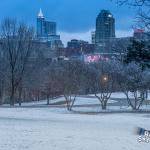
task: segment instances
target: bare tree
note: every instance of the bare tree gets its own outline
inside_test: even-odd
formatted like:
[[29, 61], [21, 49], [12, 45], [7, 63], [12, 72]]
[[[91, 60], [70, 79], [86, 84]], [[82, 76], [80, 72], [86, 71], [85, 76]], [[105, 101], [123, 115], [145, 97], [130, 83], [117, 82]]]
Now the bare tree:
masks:
[[72, 61], [68, 62], [65, 62], [63, 65], [62, 75], [63, 74], [64, 74], [63, 77], [65, 82], [64, 83], [64, 87], [63, 94], [66, 100], [68, 110], [71, 110], [73, 106], [76, 99], [76, 97], [80, 92], [81, 83], [82, 77], [83, 67], [83, 63], [82, 63], [79, 61]]
[[127, 49], [131, 42], [131, 39], [129, 38], [123, 38], [119, 39], [119, 38], [115, 40], [112, 44], [112, 50], [114, 54], [115, 52], [115, 57], [117, 61], [124, 62], [124, 57], [127, 53]]
[[63, 86], [61, 80], [62, 77], [61, 77], [59, 65], [56, 63], [52, 63], [49, 68], [47, 78], [48, 78], [46, 83], [45, 84], [46, 90], [45, 88], [47, 99], [47, 105], [51, 104], [50, 103], [50, 99], [52, 99], [55, 97], [53, 96], [58, 96], [62, 94], [63, 88]]
[[120, 76], [118, 78], [118, 82], [120, 85], [120, 89], [123, 91], [127, 98], [128, 105], [134, 110], [138, 110], [142, 105], [145, 99], [145, 94], [150, 87], [150, 74], [149, 70], [142, 71], [142, 70], [138, 65], [134, 63], [131, 63], [126, 66], [120, 71]]
[[149, 31], [150, 29], [150, 0], [117, 0], [117, 3], [120, 5], [124, 5], [126, 4], [131, 6], [135, 9], [136, 8], [138, 13], [137, 14], [137, 18], [136, 16], [137, 20], [138, 24], [137, 23], [138, 28], [139, 26], [143, 28], [145, 28], [145, 30]]
[[16, 20], [7, 18], [7, 19], [4, 20], [1, 25], [1, 31], [2, 47], [4, 51], [5, 62], [7, 65], [7, 74], [6, 74], [9, 81], [10, 91], [10, 105], [12, 105], [12, 107], [15, 103], [15, 97], [16, 91], [18, 87], [21, 82], [25, 71], [26, 65], [32, 46], [33, 33], [33, 29], [29, 27], [22, 23], [17, 23], [17, 21]]
[[82, 89], [81, 88], [82, 82], [81, 84], [83, 77], [84, 67], [84, 63], [83, 63], [79, 61], [65, 61], [58, 63], [55, 67], [51, 73], [49, 81], [49, 90], [52, 92], [56, 91], [63, 95], [66, 101], [67, 108], [70, 112], [72, 108], [76, 99], [76, 96], [81, 93]]
[[94, 64], [89, 68], [91, 68], [87, 75], [88, 79], [87, 83], [90, 85], [88, 85], [91, 91], [92, 92], [94, 93], [96, 98], [100, 101], [102, 109], [105, 110], [106, 108], [111, 95], [114, 90], [115, 81], [116, 76], [115, 63], [111, 62], [101, 62]]
[[48, 73], [51, 68], [50, 66], [52, 65], [48, 64], [47, 63], [46, 59], [43, 55], [42, 50], [43, 50], [39, 43], [34, 43], [33, 50], [31, 51], [35, 53], [33, 54], [36, 56], [31, 56], [32, 54], [30, 56], [29, 58], [30, 60], [26, 68], [26, 73], [25, 71], [24, 77], [22, 83], [23, 89], [26, 91], [27, 99], [29, 99], [29, 101], [37, 101], [42, 100], [42, 97], [44, 100], [47, 94], [47, 89], [46, 84], [48, 81]]

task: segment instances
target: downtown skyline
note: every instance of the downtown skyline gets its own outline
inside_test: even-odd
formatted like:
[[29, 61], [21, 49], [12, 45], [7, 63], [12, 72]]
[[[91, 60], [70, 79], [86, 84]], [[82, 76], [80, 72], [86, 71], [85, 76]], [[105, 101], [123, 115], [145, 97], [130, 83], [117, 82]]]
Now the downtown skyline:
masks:
[[[71, 2], [68, 0], [55, 0], [55, 2], [51, 0], [31, 0], [33, 1], [25, 0], [13, 0], [15, 1], [7, 0], [2, 0], [1, 3], [0, 8], [2, 12], [0, 15], [0, 20], [8, 16], [25, 22], [35, 27], [36, 27], [36, 17], [38, 12], [40, 8], [42, 8], [44, 15], [48, 20], [57, 22], [58, 28], [58, 32], [61, 36], [62, 41], [66, 44], [66, 42], [74, 38], [84, 40], [91, 42], [91, 31], [95, 30], [95, 23], [96, 17], [102, 8], [103, 9], [107, 9], [111, 11], [114, 16], [116, 20], [116, 37], [130, 36], [132, 33], [132, 27], [134, 24], [135, 13], [132, 9], [127, 6], [123, 6], [119, 7], [115, 3], [110, 1], [111, 0], [103, 0], [99, 1], [95, 0], [91, 1], [92, 0], [75, 0], [77, 1], [73, 0]], [[6, 8], [7, 6], [7, 9], [3, 9]]]

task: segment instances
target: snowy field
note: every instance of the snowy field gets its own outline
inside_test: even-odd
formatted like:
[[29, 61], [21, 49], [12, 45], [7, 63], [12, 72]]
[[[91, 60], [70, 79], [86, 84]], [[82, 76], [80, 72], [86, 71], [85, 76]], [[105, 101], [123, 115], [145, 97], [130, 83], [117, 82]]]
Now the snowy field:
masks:
[[[94, 104], [95, 105], [99, 105], [100, 103], [98, 99], [96, 97], [92, 96], [91, 98], [89, 97], [90, 98], [86, 97], [77, 97], [75, 103], [75, 105], [90, 105]], [[22, 103], [22, 106], [30, 106], [43, 105], [47, 104], [47, 100], [42, 100], [40, 101], [35, 101], [27, 103]], [[56, 102], [56, 104], [60, 102], [61, 104], [61, 102], [65, 102], [65, 100], [64, 96], [62, 96], [55, 99], [51, 100], [50, 99], [50, 104], [55, 104]], [[108, 104], [117, 102], [114, 100], [110, 100], [109, 99]], [[8, 104], [4, 104], [6, 105], [2, 105], [5, 106], [11, 106]], [[19, 106], [19, 104], [16, 104], [16, 106]], [[74, 98], [73, 96], [72, 98]]]
[[67, 112], [65, 108], [0, 108], [0, 150], [150, 150], [150, 143], [137, 143], [138, 136], [134, 134], [135, 128], [139, 126], [150, 130], [150, 114], [99, 114], [95, 115], [81, 114], [75, 114]]

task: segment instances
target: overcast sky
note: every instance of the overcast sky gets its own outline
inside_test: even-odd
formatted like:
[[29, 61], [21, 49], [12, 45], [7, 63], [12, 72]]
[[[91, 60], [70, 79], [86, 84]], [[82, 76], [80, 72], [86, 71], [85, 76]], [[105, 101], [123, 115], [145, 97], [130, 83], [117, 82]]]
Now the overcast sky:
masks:
[[133, 10], [127, 6], [123, 6], [119, 7], [113, 2], [110, 1], [112, 0], [0, 0], [0, 9], [1, 11], [0, 16], [0, 20], [1, 20], [6, 17], [13, 17], [18, 19], [18, 20], [26, 22], [36, 27], [36, 17], [38, 12], [40, 8], [42, 8], [45, 18], [48, 20], [57, 22], [57, 27], [58, 31], [61, 35], [61, 39], [65, 42], [73, 38], [82, 39], [90, 41], [90, 32], [95, 29], [95, 23], [96, 17], [102, 8], [103, 9], [107, 9], [111, 11], [114, 16], [116, 20], [116, 34], [118, 37], [123, 36], [127, 36], [132, 34], [132, 26], [134, 23], [135, 14], [135, 10]]

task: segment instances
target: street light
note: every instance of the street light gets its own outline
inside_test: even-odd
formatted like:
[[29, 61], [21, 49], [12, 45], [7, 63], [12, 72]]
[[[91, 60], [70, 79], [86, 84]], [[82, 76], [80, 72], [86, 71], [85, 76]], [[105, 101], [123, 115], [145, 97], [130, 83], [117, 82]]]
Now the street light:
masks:
[[104, 78], [103, 76], [103, 80], [106, 81], [109, 79], [105, 76]]
[[109, 79], [108, 76], [109, 75], [104, 74], [100, 76], [100, 81], [105, 84], [106, 83], [107, 83]]
[[105, 74], [102, 79], [103, 79], [104, 82], [107, 82], [108, 80], [108, 78]]

